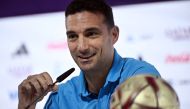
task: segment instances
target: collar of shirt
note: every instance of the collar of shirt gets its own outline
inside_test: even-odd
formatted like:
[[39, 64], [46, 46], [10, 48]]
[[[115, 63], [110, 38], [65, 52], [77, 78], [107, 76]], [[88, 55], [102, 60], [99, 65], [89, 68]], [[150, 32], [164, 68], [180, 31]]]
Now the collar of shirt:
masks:
[[[122, 69], [124, 64], [124, 61], [123, 61], [121, 56], [119, 55], [115, 49], [114, 50], [114, 58], [112, 66], [110, 70], [106, 79], [106, 81], [104, 85], [105, 88], [108, 84], [109, 86], [109, 83], [112, 83], [116, 81], [120, 78]], [[86, 81], [85, 80], [83, 71], [81, 71], [79, 76], [80, 80], [82, 80], [80, 84], [81, 88], [80, 86], [79, 91], [80, 96], [85, 97], [94, 96], [94, 94], [90, 93], [87, 89], [86, 85]]]

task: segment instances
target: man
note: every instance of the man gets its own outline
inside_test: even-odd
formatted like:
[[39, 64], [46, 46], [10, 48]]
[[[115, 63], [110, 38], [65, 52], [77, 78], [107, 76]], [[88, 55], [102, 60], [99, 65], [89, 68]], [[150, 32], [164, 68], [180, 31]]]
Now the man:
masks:
[[[71, 55], [81, 70], [81, 72], [79, 76], [73, 78], [67, 82], [58, 86], [55, 86], [48, 91], [55, 90], [51, 94], [44, 108], [47, 109], [109, 109], [110, 99], [111, 96], [117, 86], [128, 78], [135, 75], [144, 73], [159, 76], [159, 74], [155, 68], [151, 65], [145, 62], [136, 60], [131, 58], [123, 58], [118, 54], [113, 45], [117, 42], [119, 35], [119, 29], [114, 23], [112, 11], [111, 7], [106, 4], [103, 0], [73, 0], [67, 8], [65, 13], [66, 19], [65, 23], [67, 32], [66, 31], [67, 37], [68, 45]], [[51, 78], [48, 73], [42, 73], [36, 75], [30, 76], [22, 82], [19, 86], [19, 109], [23, 109], [47, 89], [49, 84], [53, 83]], [[34, 109], [37, 103], [34, 103], [29, 109]]]

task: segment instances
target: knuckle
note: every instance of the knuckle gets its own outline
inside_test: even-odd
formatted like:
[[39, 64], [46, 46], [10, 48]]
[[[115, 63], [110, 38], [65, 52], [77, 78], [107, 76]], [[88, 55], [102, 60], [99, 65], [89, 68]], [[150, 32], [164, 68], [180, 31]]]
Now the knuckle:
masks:
[[44, 71], [46, 72], [42, 72], [42, 74], [48, 74], [48, 72]]
[[30, 75], [26, 78], [28, 79], [32, 79], [34, 76], [35, 75]]
[[48, 72], [43, 72], [42, 75], [49, 75]]
[[21, 88], [25, 86], [27, 82], [27, 79], [24, 80], [20, 83], [18, 87]]

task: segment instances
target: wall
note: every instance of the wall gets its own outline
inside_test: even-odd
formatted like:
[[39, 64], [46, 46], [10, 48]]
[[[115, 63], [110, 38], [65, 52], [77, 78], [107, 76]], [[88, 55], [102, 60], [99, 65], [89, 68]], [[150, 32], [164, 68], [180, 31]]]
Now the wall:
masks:
[[[142, 59], [151, 63], [158, 69], [164, 79], [166, 79], [175, 89], [180, 99], [181, 105], [181, 109], [188, 109], [190, 100], [188, 96], [188, 90], [190, 90], [190, 71], [187, 69], [190, 68], [190, 13], [189, 9], [190, 5], [190, 1], [175, 1], [171, 2], [154, 3], [134, 5], [113, 7], [116, 24], [120, 27], [120, 36], [118, 41], [115, 46], [118, 52], [124, 57], [132, 57], [138, 59]], [[64, 82], [74, 76], [79, 75], [79, 69], [70, 56], [67, 46], [64, 23], [64, 12], [60, 12], [56, 13], [52, 13], [5, 18], [0, 18], [0, 63], [0, 83], [2, 87], [0, 91], [1, 95], [0, 100], [1, 105], [0, 106], [1, 109], [16, 109], [18, 101], [17, 94], [17, 88], [20, 82], [29, 75], [46, 71], [49, 72], [54, 79], [59, 75], [71, 67], [75, 67], [76, 71], [68, 78]], [[38, 104], [37, 108], [41, 109], [46, 101], [47, 97]]]

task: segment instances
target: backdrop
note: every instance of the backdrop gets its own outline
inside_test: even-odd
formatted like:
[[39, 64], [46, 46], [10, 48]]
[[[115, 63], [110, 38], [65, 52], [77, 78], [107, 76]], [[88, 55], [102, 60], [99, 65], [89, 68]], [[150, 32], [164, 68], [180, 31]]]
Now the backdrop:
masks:
[[[138, 59], [142, 59], [151, 63], [158, 69], [164, 79], [166, 79], [175, 89], [179, 97], [181, 104], [181, 109], [189, 109], [190, 105], [190, 100], [188, 92], [190, 89], [190, 71], [187, 69], [190, 68], [190, 10], [189, 12], [190, 5], [190, 1], [175, 1], [171, 2], [165, 2], [123, 6], [118, 6], [113, 8], [115, 20], [116, 24], [120, 27], [120, 36], [118, 41], [115, 46], [118, 52], [124, 57], [132, 57]], [[65, 31], [64, 16], [64, 12], [58, 12], [56, 13], [40, 14], [16, 17], [2, 18], [0, 20], [0, 83], [1, 87], [0, 94], [1, 92], [0, 101], [0, 109], [16, 109], [18, 103], [17, 88], [20, 82], [29, 75], [47, 71], [54, 79], [59, 75], [70, 68], [75, 66], [76, 70], [69, 78], [67, 78], [64, 82], [74, 76], [78, 75], [80, 71], [70, 56], [67, 46]], [[42, 108], [48, 96], [46, 96], [44, 100], [37, 105], [38, 109]]]

